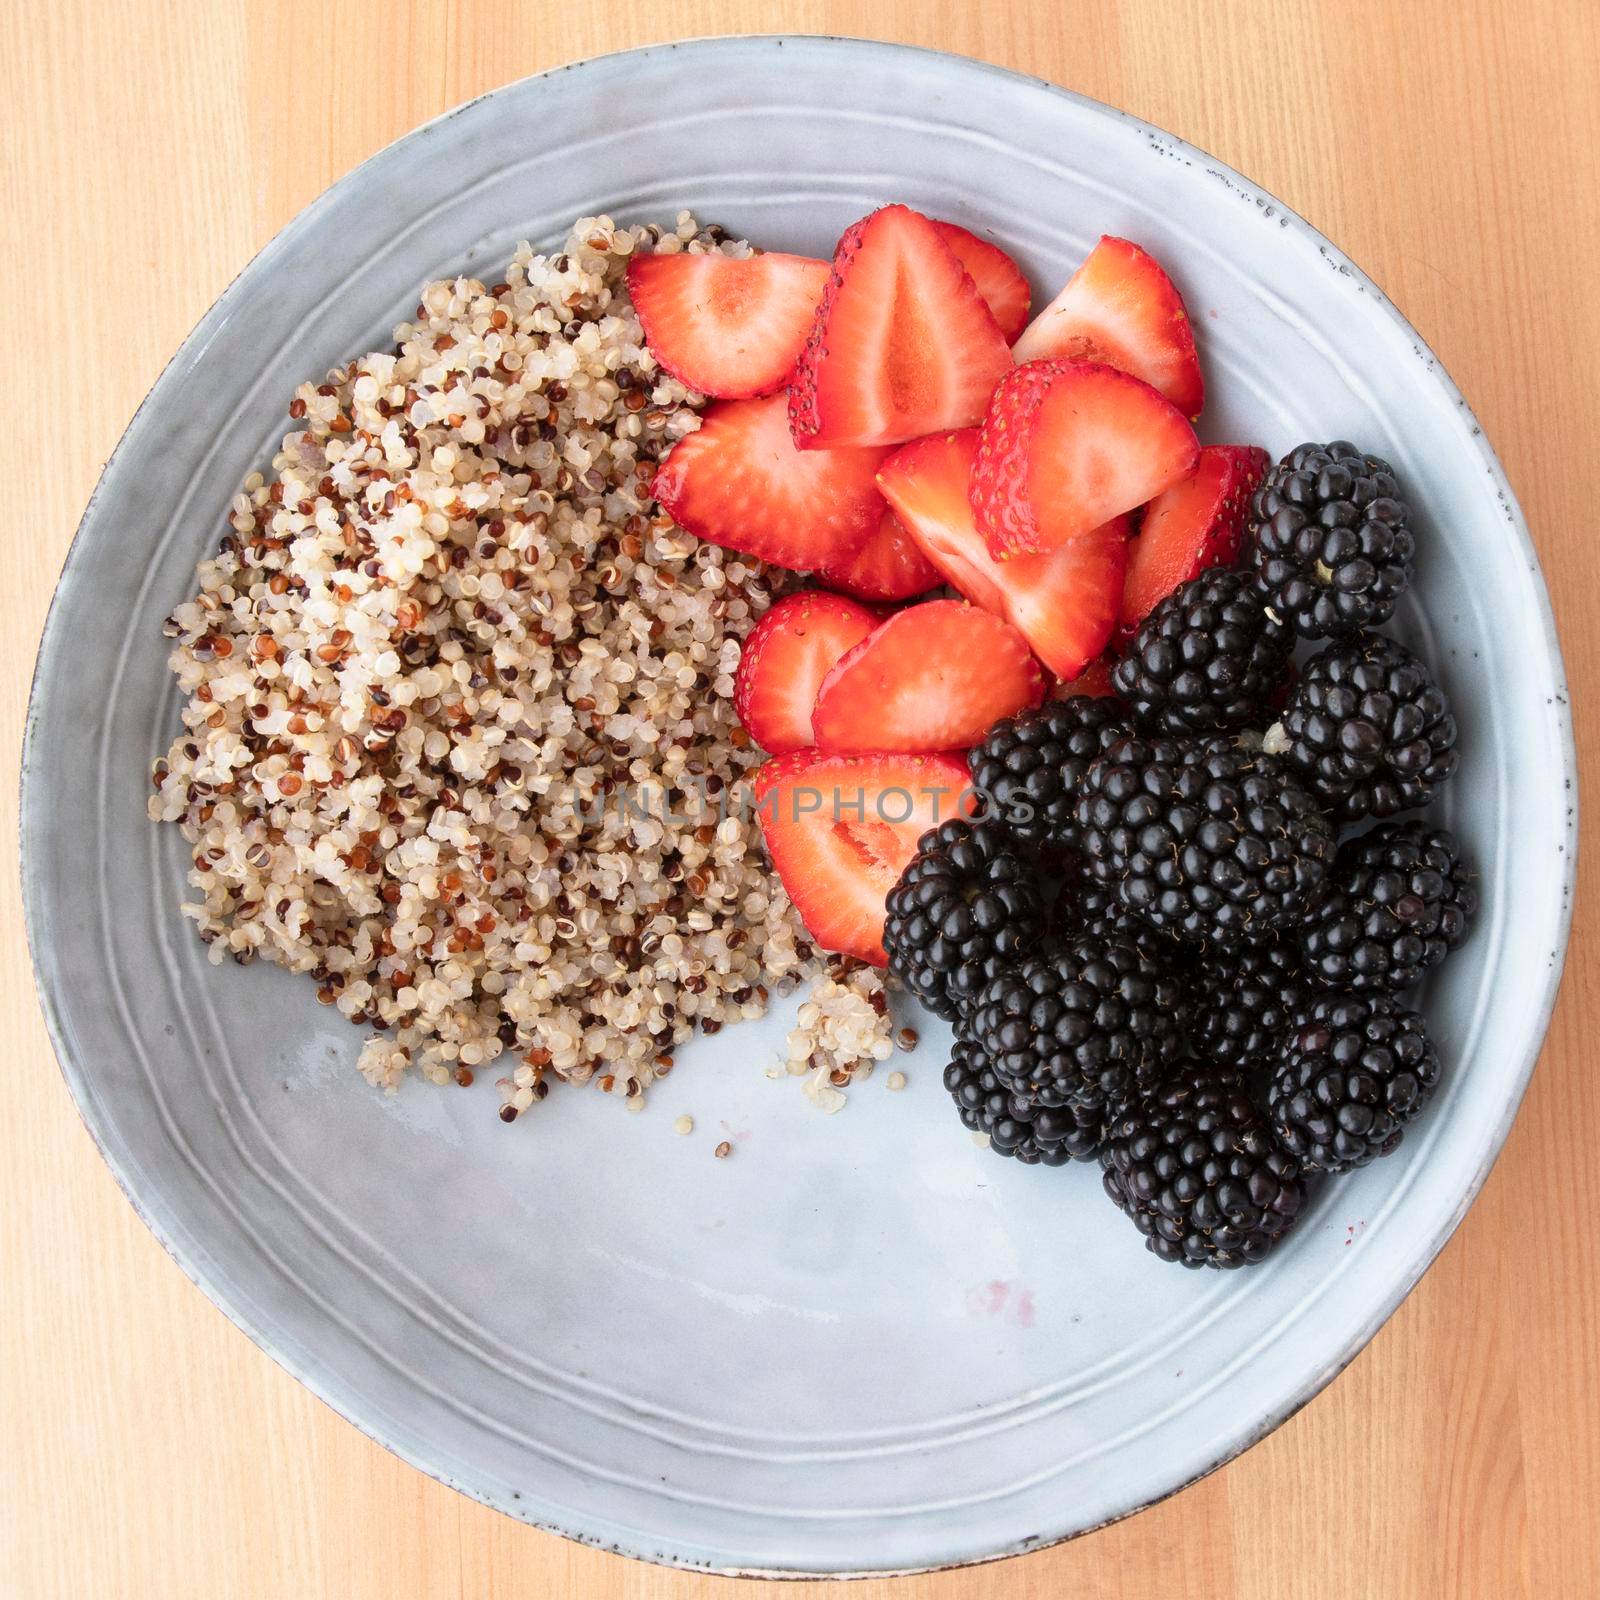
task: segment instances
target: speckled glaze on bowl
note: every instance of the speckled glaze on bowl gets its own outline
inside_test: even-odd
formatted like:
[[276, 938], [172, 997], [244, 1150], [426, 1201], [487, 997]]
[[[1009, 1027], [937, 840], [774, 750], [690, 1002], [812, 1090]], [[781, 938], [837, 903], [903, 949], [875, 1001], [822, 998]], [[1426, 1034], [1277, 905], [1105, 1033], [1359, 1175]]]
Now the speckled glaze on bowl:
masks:
[[[412, 133], [340, 182], [277, 236], [203, 319], [132, 422], [83, 520], [45, 633], [26, 738], [22, 842], [28, 926], [50, 1029], [82, 1114], [139, 1212], [195, 1281], [258, 1343], [357, 1426], [428, 1473], [510, 1514], [588, 1542], [684, 1567], [789, 1573], [912, 1570], [1024, 1551], [1094, 1527], [1172, 1492], [1257, 1440], [1331, 1379], [1393, 1311], [1464, 1214], [1503, 1141], [1539, 1049], [1561, 968], [1575, 861], [1574, 762], [1561, 665], [1538, 563], [1504, 477], [1465, 403], [1415, 333], [1356, 267], [1271, 197], [1178, 139], [1047, 85], [949, 56], [845, 40], [752, 37], [650, 49], [558, 70], [495, 92]], [[358, 1040], [297, 981], [266, 968], [211, 970], [175, 909], [184, 872], [180, 836], [144, 821], [147, 766], [177, 722], [159, 623], [220, 531], [230, 493], [281, 436], [294, 383], [386, 338], [426, 278], [461, 269], [494, 278], [519, 237], [549, 243], [580, 213], [649, 220], [688, 207], [774, 248], [825, 254], [846, 222], [894, 198], [997, 237], [1050, 293], [1103, 230], [1138, 238], [1175, 270], [1198, 327], [1211, 397], [1201, 432], [1283, 450], [1305, 437], [1352, 437], [1392, 458], [1423, 510], [1419, 588], [1397, 624], [1441, 672], [1460, 713], [1466, 762], [1445, 807], [1482, 873], [1484, 905], [1474, 937], [1426, 997], [1449, 1076], [1397, 1155], [1329, 1189], [1266, 1269], [1193, 1275], [1157, 1263], [1099, 1195], [1096, 1171], [1023, 1170], [976, 1149], [957, 1125], [938, 1081], [945, 1034], [931, 1024], [899, 1095], [878, 1075], [832, 1120], [762, 1072], [786, 1026], [782, 1017], [694, 1044], [639, 1118], [592, 1092], [557, 1093], [513, 1129], [494, 1118], [492, 1089], [372, 1094], [352, 1069]], [[668, 1128], [686, 1110], [699, 1126], [687, 1140]]]

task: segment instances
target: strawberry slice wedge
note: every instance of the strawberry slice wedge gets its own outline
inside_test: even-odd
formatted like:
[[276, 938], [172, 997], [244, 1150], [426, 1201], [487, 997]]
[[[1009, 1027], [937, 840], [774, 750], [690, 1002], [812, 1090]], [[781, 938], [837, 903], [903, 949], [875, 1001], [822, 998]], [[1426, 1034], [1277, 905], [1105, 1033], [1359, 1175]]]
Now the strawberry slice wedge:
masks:
[[1187, 418], [1146, 383], [1104, 364], [1055, 360], [1029, 362], [1014, 369], [997, 387], [985, 417], [969, 492], [977, 522], [993, 554], [998, 558], [1053, 549], [1146, 503], [1193, 470], [1200, 448]]
[[790, 426], [801, 449], [887, 446], [941, 429], [970, 425], [982, 417], [988, 396], [1012, 362], [1007, 342], [972, 280], [929, 218], [903, 205], [889, 205], [850, 227], [838, 245], [828, 286], [790, 383]]
[[887, 964], [882, 941], [886, 897], [911, 859], [923, 833], [952, 817], [971, 813], [973, 803], [965, 761], [952, 755], [875, 754], [845, 758], [812, 752], [781, 757], [758, 770], [754, 787], [763, 835], [776, 871], [811, 936], [821, 949], [840, 952], [881, 967]]
[[835, 752], [962, 750], [977, 742], [995, 722], [1043, 699], [1045, 677], [1022, 635], [1004, 620], [962, 600], [928, 601], [892, 615], [830, 670], [819, 690], [812, 720], [817, 746]]
[[745, 640], [734, 682], [734, 707], [742, 725], [760, 747], [774, 754], [797, 750], [813, 745], [812, 713], [820, 684], [839, 659], [873, 632], [881, 619], [870, 610], [844, 597], [820, 591], [811, 591], [782, 598], [770, 609]]
[[704, 411], [700, 429], [676, 443], [657, 470], [652, 491], [656, 500], [679, 524], [702, 539], [800, 572], [826, 568], [850, 561], [880, 525], [886, 505], [873, 479], [886, 451], [855, 449], [798, 451], [789, 434], [785, 396], [714, 403]]
[[969, 429], [916, 441], [890, 455], [879, 472], [878, 485], [925, 553], [952, 586], [982, 607], [1006, 618], [1026, 637], [1035, 654], [1059, 677], [1073, 679], [1104, 649], [1114, 629], [1124, 588], [1128, 518], [1120, 519], [1053, 552], [996, 560], [978, 531], [967, 491], [979, 445], [979, 430]]
[[1119, 619], [1123, 629], [1134, 629], [1162, 598], [1210, 566], [1230, 566], [1237, 560], [1244, 538], [1252, 496], [1271, 463], [1265, 451], [1251, 446], [1210, 446], [1202, 448], [1193, 473], [1155, 498], [1146, 508], [1139, 534], [1132, 542]]
[[1110, 365], [1146, 381], [1190, 419], [1199, 415], [1204, 403], [1204, 386], [1191, 323], [1179, 292], [1159, 264], [1138, 245], [1105, 235], [1054, 301], [1039, 314], [1016, 341], [1014, 355], [1018, 362], [1047, 358], [1095, 361]]
[[1117, 698], [1117, 692], [1112, 680], [1112, 671], [1115, 664], [1109, 656], [1099, 656], [1074, 678], [1058, 682], [1051, 698], [1062, 699], [1078, 696], [1097, 698]]
[[[1018, 557], [1001, 564], [1007, 571], [1007, 616], [1046, 665], [1061, 678], [1073, 679], [1105, 648], [1115, 630], [1128, 557], [1130, 519], [1124, 515], [1045, 555]], [[1008, 571], [1018, 565], [1026, 569], [1012, 578]]]
[[923, 438], [899, 448], [885, 460], [876, 478], [882, 493], [927, 558], [953, 587], [979, 606], [1005, 617], [1006, 564], [994, 559], [977, 530], [969, 498], [969, 486], [979, 440], [979, 429], [970, 428]]
[[897, 602], [927, 593], [944, 581], [939, 569], [934, 566], [894, 513], [886, 509], [881, 525], [850, 561], [823, 571], [818, 576], [830, 585], [860, 599], [883, 602]]
[[718, 254], [635, 254], [627, 269], [628, 289], [650, 349], [660, 366], [687, 386], [711, 397], [742, 398], [769, 394], [784, 387], [808, 335], [830, 274], [827, 262], [792, 255], [770, 254], [738, 259]]
[[1031, 288], [1016, 262], [1000, 247], [953, 223], [936, 220], [934, 224], [941, 237], [970, 276], [1007, 342], [1014, 341], [1027, 325], [1031, 303]]

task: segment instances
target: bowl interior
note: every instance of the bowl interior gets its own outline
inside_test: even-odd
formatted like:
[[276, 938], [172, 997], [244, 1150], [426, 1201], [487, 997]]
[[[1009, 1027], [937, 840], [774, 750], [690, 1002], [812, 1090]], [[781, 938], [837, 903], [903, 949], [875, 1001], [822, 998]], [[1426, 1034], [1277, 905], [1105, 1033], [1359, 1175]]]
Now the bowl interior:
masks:
[[[1193, 148], [1100, 106], [955, 58], [846, 41], [749, 38], [654, 49], [565, 69], [499, 91], [419, 130], [336, 185], [248, 268], [177, 356], [118, 447], [73, 550], [42, 649], [24, 773], [24, 871], [31, 939], [56, 1046], [85, 1116], [134, 1202], [188, 1271], [247, 1331], [360, 1427], [440, 1478], [524, 1519], [651, 1559], [721, 1568], [823, 1572], [932, 1566], [1028, 1548], [1099, 1524], [1175, 1489], [1263, 1434], [1339, 1369], [1392, 1310], [1463, 1214], [1508, 1128], [1542, 1034], [1563, 952], [1573, 852], [1573, 767], [1560, 664], [1538, 567], [1505, 481], [1466, 407], [1413, 332], [1362, 276], [1304, 223]], [[895, 198], [1002, 242], [1047, 297], [1103, 231], [1137, 238], [1174, 271], [1198, 329], [1210, 395], [1201, 435], [1283, 451], [1304, 438], [1352, 437], [1393, 460], [1421, 511], [1420, 580], [1397, 628], [1428, 657], [1456, 702], [1465, 762], [1442, 810], [1482, 875], [1477, 932], [1425, 997], [1448, 1077], [1397, 1155], [1318, 1194], [1308, 1221], [1261, 1271], [1192, 1275], [1157, 1263], [1099, 1195], [1096, 1170], [1024, 1170], [973, 1147], [938, 1083], [947, 1033], [928, 1019], [899, 1095], [877, 1074], [831, 1119], [762, 1070], [779, 1053], [785, 1015], [693, 1044], [638, 1118], [596, 1093], [558, 1092], [512, 1129], [495, 1119], [492, 1089], [374, 1094], [352, 1070], [359, 1037], [282, 972], [210, 968], [179, 915], [182, 840], [145, 822], [146, 771], [177, 721], [160, 622], [218, 536], [236, 483], [272, 453], [294, 384], [351, 354], [384, 344], [425, 280], [459, 270], [493, 281], [520, 237], [553, 244], [578, 215], [667, 220], [684, 207], [769, 247], [824, 255], [847, 222]]]

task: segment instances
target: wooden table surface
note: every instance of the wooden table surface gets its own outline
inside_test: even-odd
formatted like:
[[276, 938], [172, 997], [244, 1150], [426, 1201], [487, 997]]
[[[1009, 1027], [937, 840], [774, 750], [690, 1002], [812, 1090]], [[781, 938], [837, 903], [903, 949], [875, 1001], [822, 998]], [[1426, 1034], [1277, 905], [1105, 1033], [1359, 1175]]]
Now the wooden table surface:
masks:
[[[654, 40], [739, 30], [874, 34], [986, 57], [1121, 106], [1211, 150], [1290, 203], [1367, 268], [1417, 325], [1470, 398], [1521, 496], [1553, 590], [1588, 774], [1591, 684], [1600, 688], [1600, 629], [1587, 611], [1600, 571], [1597, 368], [1600, 358], [1600, 7], [1595, 0], [1237, 0], [901, 0], [873, 5], [817, 0], [386, 0], [7, 0], [0, 14], [0, 232], [5, 308], [0, 330], [12, 444], [0, 452], [7, 593], [0, 605], [0, 852], [15, 861], [15, 765], [37, 635], [72, 531], [103, 462], [163, 362], [229, 279], [307, 201], [375, 149], [457, 101], [550, 64]], [[10, 867], [0, 888], [0, 1596], [279, 1600], [467, 1596], [675, 1597], [756, 1593], [757, 1586], [679, 1575], [583, 1549], [499, 1517], [404, 1466], [311, 1398], [211, 1307], [139, 1224], [83, 1131], [53, 1061], [35, 999]], [[1032, 1557], [943, 1576], [857, 1585], [851, 1598], [1236, 1596], [1262, 1600], [1600, 1595], [1600, 1074], [1583, 1041], [1600, 1005], [1600, 907], [1584, 893], [1550, 1042], [1502, 1159], [1455, 1240], [1389, 1325], [1333, 1386], [1257, 1449], [1176, 1498], [1104, 1532]]]

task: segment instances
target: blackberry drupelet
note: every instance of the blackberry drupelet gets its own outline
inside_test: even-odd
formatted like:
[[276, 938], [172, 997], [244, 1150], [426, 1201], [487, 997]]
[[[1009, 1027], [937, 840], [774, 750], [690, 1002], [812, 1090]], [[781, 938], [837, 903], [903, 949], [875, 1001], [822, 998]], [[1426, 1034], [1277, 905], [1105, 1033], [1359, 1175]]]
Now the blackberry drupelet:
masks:
[[1076, 696], [1048, 702], [997, 723], [968, 756], [968, 766], [977, 792], [986, 798], [995, 816], [1015, 837], [1032, 845], [1072, 848], [1077, 840], [1072, 815], [1078, 786], [1090, 763], [1111, 743], [1129, 731], [1126, 711], [1116, 699]]
[[1293, 636], [1288, 628], [1267, 612], [1248, 574], [1213, 568], [1187, 582], [1160, 601], [1139, 626], [1111, 677], [1141, 723], [1163, 732], [1205, 732], [1264, 724], [1266, 706], [1286, 674]]
[[988, 1056], [999, 1082], [1024, 1099], [1048, 1107], [1065, 1107], [1090, 1115], [1112, 1110], [1159, 1078], [1181, 1049], [1189, 1008], [1184, 985], [1132, 943], [1082, 938], [1058, 943], [1042, 953], [1000, 971], [978, 997], [970, 1014], [971, 1034]]
[[890, 967], [935, 1014], [952, 1021], [1002, 964], [1036, 947], [1046, 931], [1047, 911], [1035, 867], [1014, 848], [1006, 831], [993, 822], [976, 824], [954, 817], [922, 836], [916, 854], [887, 897], [884, 942]]
[[944, 1087], [951, 1093], [963, 1123], [971, 1130], [987, 1135], [992, 1150], [1027, 1164], [1063, 1165], [1070, 1160], [1090, 1160], [1097, 1154], [1102, 1131], [1102, 1119], [1098, 1113], [1078, 1113], [1067, 1107], [1043, 1107], [1030, 1098], [1019, 1096], [1001, 1083], [981, 1046], [971, 1036], [968, 1022], [958, 1021], [951, 1058], [943, 1074]]
[[1222, 736], [1198, 742], [1130, 739], [1113, 746], [1087, 773], [1077, 812], [1088, 868], [1100, 882], [1115, 886], [1124, 904], [1161, 932], [1225, 949], [1260, 940], [1304, 918], [1319, 900], [1335, 848], [1334, 831], [1301, 779], [1271, 756]]
[[1415, 550], [1410, 511], [1388, 463], [1341, 440], [1326, 445], [1302, 444], [1271, 470], [1254, 495], [1247, 553], [1262, 599], [1287, 626], [1306, 639], [1337, 637], [1386, 622], [1412, 578]]
[[1384, 824], [1345, 844], [1339, 851], [1330, 879], [1330, 894], [1300, 933], [1308, 980], [1318, 988], [1399, 992], [1412, 986], [1464, 941], [1477, 904], [1477, 893], [1451, 833], [1416, 821]]
[[1458, 767], [1457, 728], [1448, 700], [1422, 661], [1405, 646], [1387, 636], [1370, 633], [1326, 646], [1307, 661], [1287, 698], [1281, 721], [1267, 732], [1266, 745], [1299, 771], [1338, 821], [1354, 822], [1370, 815], [1381, 818], [1426, 804]]
[[1405, 1128], [1427, 1102], [1438, 1080], [1439, 1062], [1420, 1015], [1385, 993], [1321, 995], [1302, 1011], [1287, 1035], [1282, 1057], [1271, 1081], [1267, 1108], [1276, 1134], [1306, 1167], [1335, 1173], [1361, 1166], [1396, 1149]]
[[1147, 1247], [1161, 1259], [1191, 1267], [1231, 1268], [1260, 1261], [1294, 1224], [1306, 1197], [1299, 1162], [1280, 1143], [1246, 1094], [1240, 1077], [1186, 1061], [1139, 1103], [1125, 1110], [1108, 1125], [1100, 1154], [1106, 1193], [1145, 1235]]
[[1200, 1057], [1218, 1068], [1250, 1073], [1275, 1062], [1282, 1040], [1300, 1010], [1310, 1000], [1310, 989], [1304, 976], [1300, 951], [1293, 939], [1285, 936], [1231, 954], [1219, 952], [1200, 967], [1194, 980], [1195, 1018], [1189, 1037]]

